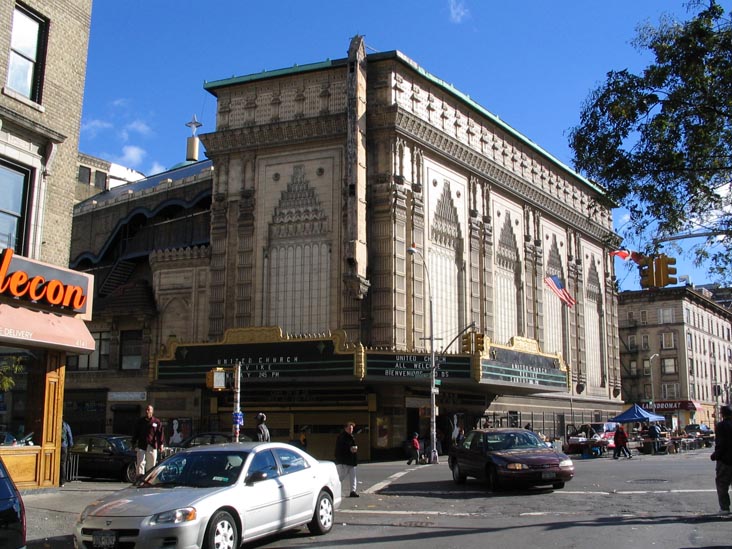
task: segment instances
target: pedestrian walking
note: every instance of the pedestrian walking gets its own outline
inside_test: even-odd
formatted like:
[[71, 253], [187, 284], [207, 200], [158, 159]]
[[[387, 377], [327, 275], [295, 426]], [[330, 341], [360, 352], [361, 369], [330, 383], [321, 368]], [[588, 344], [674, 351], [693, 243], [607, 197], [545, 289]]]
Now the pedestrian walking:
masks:
[[257, 433], [258, 441], [263, 442], [270, 442], [270, 433], [266, 424], [266, 415], [263, 413], [258, 413], [256, 417], [257, 425]]
[[62, 420], [61, 437], [61, 451], [60, 460], [59, 483], [60, 486], [64, 486], [68, 479], [67, 477], [68, 459], [68, 451], [71, 446], [73, 446], [73, 436], [72, 431], [68, 423], [64, 420]]
[[621, 452], [627, 458], [631, 460], [632, 456], [627, 446], [628, 442], [628, 437], [626, 433], [622, 424], [618, 424], [615, 431], [614, 436], [614, 447], [615, 445], [613, 456], [614, 459], [619, 459]]
[[409, 442], [408, 453], [408, 458], [407, 465], [411, 465], [413, 460], [417, 465], [419, 462], [419, 449], [420, 451], [419, 434], [416, 432], [414, 432]]
[[357, 454], [358, 448], [355, 438], [353, 434], [355, 427], [355, 422], [348, 422], [344, 425], [344, 429], [339, 435], [336, 441], [335, 452], [335, 461], [341, 483], [348, 477], [350, 486], [350, 497], [359, 497], [357, 490], [357, 475], [356, 471], [358, 462]]
[[655, 454], [659, 452], [659, 440], [661, 436], [661, 431], [659, 426], [655, 422], [650, 425], [649, 429], [648, 434], [651, 440], [652, 450], [652, 454]]
[[164, 451], [164, 435], [162, 423], [158, 418], [154, 416], [154, 408], [151, 404], [147, 404], [145, 416], [139, 418], [136, 424], [132, 442], [136, 450], [136, 463], [138, 476], [144, 475], [148, 471], [156, 465], [158, 454]]
[[716, 462], [716, 470], [715, 481], [719, 505], [721, 514], [730, 514], [730, 499], [729, 490], [732, 483], [732, 408], [728, 405], [720, 407], [720, 412], [722, 419], [715, 427], [715, 445], [713, 453], [711, 455], [711, 460]]

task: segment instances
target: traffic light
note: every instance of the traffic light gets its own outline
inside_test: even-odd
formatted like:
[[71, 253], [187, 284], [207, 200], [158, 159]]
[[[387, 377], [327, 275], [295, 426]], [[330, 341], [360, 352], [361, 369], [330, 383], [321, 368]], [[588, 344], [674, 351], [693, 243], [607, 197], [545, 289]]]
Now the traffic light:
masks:
[[645, 257], [639, 262], [638, 266], [640, 275], [640, 286], [643, 288], [649, 288], [656, 287], [655, 272], [655, 257]]
[[673, 276], [677, 273], [676, 268], [671, 266], [676, 264], [676, 259], [662, 254], [657, 259], [656, 269], [657, 281], [658, 287], [664, 287], [668, 285], [672, 285], [677, 283], [677, 278]]
[[475, 333], [475, 347], [476, 353], [481, 353], [484, 349], [484, 334], [482, 333]]
[[461, 352], [464, 353], [470, 354], [472, 351], [471, 339], [472, 333], [468, 332], [461, 335]]

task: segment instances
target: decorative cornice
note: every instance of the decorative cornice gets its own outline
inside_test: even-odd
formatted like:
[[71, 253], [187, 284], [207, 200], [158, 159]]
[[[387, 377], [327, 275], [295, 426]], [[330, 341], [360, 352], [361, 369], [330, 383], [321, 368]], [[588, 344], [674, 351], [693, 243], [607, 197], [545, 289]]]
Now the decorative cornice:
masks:
[[400, 132], [417, 142], [445, 156], [452, 161], [462, 165], [473, 173], [485, 178], [497, 187], [510, 194], [519, 196], [526, 202], [541, 209], [553, 212], [556, 217], [563, 220], [571, 226], [603, 242], [615, 235], [611, 231], [592, 221], [560, 201], [512, 174], [507, 170], [464, 144], [450, 137], [436, 127], [408, 112], [398, 108], [380, 110], [369, 118], [370, 128], [392, 125]]
[[345, 113], [340, 113], [253, 126], [222, 130], [201, 135], [201, 140], [205, 145], [208, 157], [212, 157], [246, 149], [253, 149], [262, 147], [288, 145], [318, 139], [324, 139], [336, 137], [344, 138], [347, 130], [347, 119]]

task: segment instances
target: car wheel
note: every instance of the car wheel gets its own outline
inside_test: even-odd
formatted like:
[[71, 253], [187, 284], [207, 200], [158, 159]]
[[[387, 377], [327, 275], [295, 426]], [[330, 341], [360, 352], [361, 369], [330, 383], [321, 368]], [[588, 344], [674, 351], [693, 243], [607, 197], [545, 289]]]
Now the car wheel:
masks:
[[495, 467], [488, 465], [486, 473], [486, 482], [487, 486], [490, 491], [499, 491], [499, 483], [497, 473]]
[[327, 492], [321, 491], [317, 499], [312, 520], [307, 524], [309, 531], [313, 534], [322, 535], [327, 533], [332, 529], [334, 521], [334, 510], [332, 498]]
[[457, 461], [452, 462], [452, 474], [453, 480], [455, 484], [461, 484], [465, 483], [466, 477], [461, 471]]
[[128, 464], [123, 470], [122, 474], [122, 478], [123, 482], [127, 482], [132, 483], [136, 481], [137, 475], [137, 470], [136, 463], [133, 462]]
[[232, 516], [227, 511], [217, 511], [214, 515], [207, 526], [204, 543], [204, 549], [237, 549], [239, 546], [239, 539], [237, 526]]
[[565, 482], [563, 481], [558, 481], [560, 482], [556, 482], [552, 485], [554, 489], [563, 489], [565, 486]]

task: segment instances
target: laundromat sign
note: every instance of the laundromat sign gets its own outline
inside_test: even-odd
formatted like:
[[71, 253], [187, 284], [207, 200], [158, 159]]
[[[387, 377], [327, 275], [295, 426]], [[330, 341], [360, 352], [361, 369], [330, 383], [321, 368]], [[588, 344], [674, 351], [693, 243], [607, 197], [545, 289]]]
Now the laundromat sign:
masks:
[[0, 297], [20, 301], [24, 301], [45, 308], [51, 308], [60, 313], [80, 315], [82, 319], [91, 319], [91, 294], [93, 278], [89, 275], [68, 269], [64, 269], [16, 255], [12, 249], [6, 248], [0, 255]]

